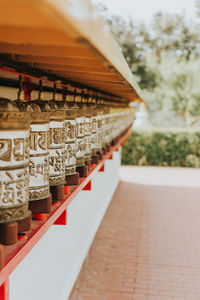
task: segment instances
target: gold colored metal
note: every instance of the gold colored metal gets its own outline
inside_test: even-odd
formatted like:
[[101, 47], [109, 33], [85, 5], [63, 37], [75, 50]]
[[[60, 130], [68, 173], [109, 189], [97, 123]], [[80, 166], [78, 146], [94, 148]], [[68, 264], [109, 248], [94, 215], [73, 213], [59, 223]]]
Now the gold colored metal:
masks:
[[79, 105], [78, 110], [77, 108], [76, 125], [76, 166], [79, 167], [84, 166], [85, 164], [85, 151], [86, 147], [85, 140], [85, 119], [83, 105]]
[[29, 173], [30, 177], [29, 186], [29, 201], [35, 201], [47, 198], [50, 196], [49, 181], [49, 158], [48, 141], [48, 137], [50, 114], [47, 112], [43, 113], [38, 105], [34, 100], [29, 102], [17, 102], [19, 107], [21, 111], [26, 111], [31, 113], [30, 136], [30, 152]]
[[64, 131], [65, 151], [65, 176], [74, 175], [76, 172], [76, 138], [75, 134], [76, 124], [77, 109], [75, 106], [71, 106], [66, 102], [67, 96], [65, 93], [64, 97], [64, 101], [56, 103], [59, 111], [64, 111], [65, 115], [64, 127]]
[[28, 193], [29, 179], [29, 173], [28, 169], [29, 157], [29, 129], [31, 117], [29, 113], [21, 113], [15, 103], [10, 101], [7, 99], [0, 99], [0, 165], [0, 179], [1, 177], [0, 186], [0, 223], [2, 223], [20, 220], [27, 217], [30, 213], [28, 209], [29, 191]]
[[[90, 163], [92, 154], [91, 144], [92, 126], [92, 110], [90, 106], [86, 105], [84, 105], [83, 110], [85, 118], [85, 136], [84, 140], [85, 148], [85, 161]], [[87, 101], [86, 98], [85, 100]]]
[[65, 184], [65, 151], [64, 132], [65, 128], [64, 126], [65, 116], [65, 112], [59, 110], [55, 101], [47, 101], [43, 100], [38, 103], [44, 114], [46, 110], [50, 113], [49, 134], [49, 141], [48, 145], [49, 149], [49, 182], [50, 186], [60, 185]]

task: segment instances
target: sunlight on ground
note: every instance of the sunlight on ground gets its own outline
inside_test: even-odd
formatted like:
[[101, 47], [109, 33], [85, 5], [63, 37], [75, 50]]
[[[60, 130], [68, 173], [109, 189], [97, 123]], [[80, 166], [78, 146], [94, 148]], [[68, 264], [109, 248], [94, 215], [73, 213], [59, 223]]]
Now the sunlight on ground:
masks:
[[200, 169], [184, 168], [179, 168], [157, 167], [148, 167], [126, 166], [122, 166], [120, 169], [120, 175], [122, 181], [138, 183], [138, 184], [151, 185], [173, 186], [192, 187], [200, 187]]

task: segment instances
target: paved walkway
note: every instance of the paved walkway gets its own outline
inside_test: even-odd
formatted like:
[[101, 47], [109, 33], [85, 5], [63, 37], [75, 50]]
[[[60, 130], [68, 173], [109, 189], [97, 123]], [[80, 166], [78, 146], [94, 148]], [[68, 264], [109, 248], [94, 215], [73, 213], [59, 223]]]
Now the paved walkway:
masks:
[[121, 167], [122, 180], [113, 198], [94, 241], [87, 259], [80, 274], [71, 300], [155, 300], [167, 300], [200, 299], [200, 170], [139, 167]]

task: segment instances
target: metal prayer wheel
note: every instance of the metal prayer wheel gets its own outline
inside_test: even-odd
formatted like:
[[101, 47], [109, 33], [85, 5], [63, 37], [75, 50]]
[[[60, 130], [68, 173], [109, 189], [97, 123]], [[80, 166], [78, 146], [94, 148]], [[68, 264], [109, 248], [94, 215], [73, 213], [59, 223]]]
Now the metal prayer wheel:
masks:
[[77, 172], [76, 171], [76, 136], [75, 132], [76, 128], [76, 123], [77, 107], [68, 103], [64, 102], [68, 100], [67, 95], [65, 95], [63, 101], [60, 101], [56, 102], [58, 109], [65, 112], [64, 131], [65, 153], [65, 174], [66, 184], [69, 185], [73, 185], [78, 184], [78, 181], [79, 177]]
[[64, 112], [63, 112], [56, 110], [56, 107], [50, 105], [52, 112], [50, 119], [50, 141], [49, 145], [50, 155], [50, 163], [49, 161], [50, 167], [50, 186], [65, 184], [65, 165], [64, 161], [65, 157], [65, 150], [64, 135], [64, 131], [65, 127], [64, 126], [65, 116]]
[[79, 105], [77, 112], [76, 121], [76, 168], [77, 172], [79, 172], [80, 177], [86, 177], [87, 175], [87, 171], [88, 171], [87, 167], [85, 163], [86, 158], [85, 157], [86, 144], [85, 143], [85, 121], [84, 110], [82, 105]]
[[97, 132], [98, 128], [97, 117], [97, 111], [96, 107], [93, 106], [92, 109], [91, 127], [91, 142], [92, 158], [92, 163], [97, 164], [99, 161], [99, 155], [97, 154], [98, 148], [97, 149], [98, 140], [98, 136]]
[[73, 106], [68, 108], [66, 112], [65, 126], [66, 130], [65, 143], [66, 152], [65, 169], [65, 175], [67, 176], [66, 180], [67, 182], [67, 177], [69, 180], [69, 176], [72, 176], [76, 175], [76, 128], [76, 120], [77, 108]]
[[113, 120], [114, 122], [112, 115], [114, 115], [110, 112], [109, 111], [108, 120], [108, 142], [110, 146], [112, 142], [112, 126]]
[[[24, 112], [20, 112], [15, 103], [6, 99], [0, 99], [0, 186], [1, 184], [0, 193], [0, 242], [7, 244], [11, 244], [17, 241], [17, 235], [18, 231], [30, 229], [30, 219], [31, 213], [28, 209], [29, 191], [29, 138], [30, 114]], [[12, 222], [16, 222], [16, 225], [9, 229], [9, 227]]]
[[96, 108], [97, 112], [97, 118], [96, 116], [97, 124], [97, 135], [96, 148], [97, 154], [98, 154], [100, 159], [104, 158], [103, 157], [102, 148], [102, 118], [103, 120], [102, 115], [103, 113], [101, 108], [99, 107]]
[[47, 213], [51, 211], [51, 197], [49, 185], [49, 160], [48, 137], [49, 127], [50, 113], [43, 113], [38, 105], [33, 101], [28, 102], [18, 102], [18, 105], [22, 111], [26, 111], [31, 113], [30, 136], [30, 151], [29, 174], [30, 178], [29, 185], [29, 206], [30, 210], [34, 213]]
[[65, 120], [65, 112], [58, 109], [57, 104], [53, 101], [46, 101], [42, 100], [38, 102], [43, 112], [48, 111], [50, 114], [49, 132], [48, 136], [49, 160], [49, 178], [50, 190], [52, 194], [52, 198], [54, 202], [59, 201], [64, 199], [64, 195], [65, 173], [65, 141], [64, 143], [65, 135], [65, 128], [64, 124]]
[[117, 136], [117, 126], [116, 128], [117, 120], [117, 115], [114, 110], [110, 115], [110, 140], [112, 145], [115, 145]]
[[[46, 199], [50, 197], [49, 180], [49, 157], [48, 142], [49, 120], [49, 114], [35, 111], [32, 115], [30, 138], [30, 157], [29, 172], [30, 176], [29, 193], [30, 208], [37, 205], [36, 201], [43, 199]], [[33, 209], [34, 212], [49, 212], [51, 207], [46, 207], [46, 209], [36, 210]]]
[[110, 145], [110, 129], [109, 124], [110, 116], [109, 111], [107, 111], [104, 116], [104, 133], [105, 145], [108, 152]]
[[102, 118], [102, 127], [101, 132], [102, 144], [102, 148], [103, 154], [105, 154], [107, 150], [106, 151], [106, 147], [105, 134], [106, 134], [105, 129], [106, 129], [105, 127], [105, 123], [106, 119], [105, 114], [106, 113], [105, 109], [103, 109]]
[[90, 166], [92, 157], [91, 142], [92, 120], [92, 111], [90, 107], [89, 106], [85, 106], [84, 108], [85, 122], [85, 143], [85, 162], [88, 167], [88, 170], [90, 170]]
[[110, 144], [109, 141], [109, 107], [107, 106], [104, 107], [103, 122], [102, 121], [103, 125], [103, 134], [102, 145], [104, 149], [105, 147], [105, 151], [109, 151]]

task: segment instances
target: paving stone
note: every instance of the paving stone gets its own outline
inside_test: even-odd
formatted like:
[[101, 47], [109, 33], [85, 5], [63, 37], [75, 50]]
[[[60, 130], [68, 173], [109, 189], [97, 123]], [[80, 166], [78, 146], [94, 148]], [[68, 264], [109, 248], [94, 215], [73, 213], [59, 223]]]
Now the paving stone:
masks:
[[[195, 170], [181, 169], [159, 168], [140, 168], [137, 180], [137, 168], [133, 167], [123, 168], [122, 178], [103, 220], [78, 278], [70, 300], [127, 300], [157, 300], [200, 299], [200, 180], [195, 177], [200, 174]], [[142, 179], [142, 171], [145, 179], [145, 185]], [[173, 176], [177, 179], [171, 185]], [[159, 182], [156, 186], [156, 175]], [[159, 178], [166, 175], [166, 178]], [[148, 175], [153, 178], [148, 179]]]

